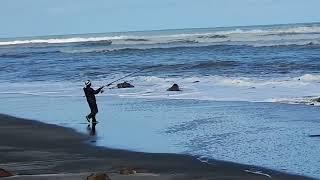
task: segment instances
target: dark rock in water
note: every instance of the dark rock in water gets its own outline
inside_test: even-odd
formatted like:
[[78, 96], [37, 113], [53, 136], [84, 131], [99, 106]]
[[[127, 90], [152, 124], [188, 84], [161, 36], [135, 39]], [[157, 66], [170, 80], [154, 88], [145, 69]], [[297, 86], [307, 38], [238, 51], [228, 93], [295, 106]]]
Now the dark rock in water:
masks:
[[131, 84], [126, 82], [121, 83], [117, 84], [117, 88], [131, 88], [135, 87]]
[[178, 85], [177, 84], [173, 84], [171, 88], [170, 86], [169, 90], [168, 88], [167, 91], [181, 91]]
[[15, 176], [13, 174], [5, 170], [0, 168], [0, 178], [2, 177], [6, 177]]

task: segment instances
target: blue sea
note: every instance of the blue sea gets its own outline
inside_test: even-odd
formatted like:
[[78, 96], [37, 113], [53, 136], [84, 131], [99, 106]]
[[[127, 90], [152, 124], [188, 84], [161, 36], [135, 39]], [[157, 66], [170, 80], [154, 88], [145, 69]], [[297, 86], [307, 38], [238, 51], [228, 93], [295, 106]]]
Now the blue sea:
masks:
[[[0, 113], [34, 119], [44, 122], [73, 128], [92, 135], [92, 142], [99, 146], [145, 152], [190, 154], [197, 156], [202, 161], [216, 159], [264, 167], [286, 172], [320, 178], [320, 138], [309, 135], [320, 135], [320, 103], [313, 100], [320, 96], [320, 23], [307, 24], [191, 29], [111, 33], [12, 38], [0, 39]], [[90, 79], [95, 88], [134, 72], [138, 72], [119, 82], [127, 81], [136, 87], [128, 89], [106, 88], [104, 93], [97, 95], [99, 110], [97, 117], [99, 123], [94, 134], [87, 126], [85, 116], [89, 111], [82, 89], [85, 80]], [[169, 92], [165, 90], [176, 83], [183, 89], [179, 92]]]

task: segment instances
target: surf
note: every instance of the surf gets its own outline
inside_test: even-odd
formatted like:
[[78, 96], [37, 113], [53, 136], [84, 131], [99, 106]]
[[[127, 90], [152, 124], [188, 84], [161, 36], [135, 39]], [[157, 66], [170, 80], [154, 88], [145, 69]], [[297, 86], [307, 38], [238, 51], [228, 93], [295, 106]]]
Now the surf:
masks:
[[[134, 45], [145, 44], [150, 45], [180, 43], [186, 44], [203, 43], [219, 43], [242, 42], [243, 45], [251, 45], [255, 42], [260, 45], [264, 42], [273, 42], [277, 45], [277, 40], [288, 40], [293, 39], [297, 41], [296, 44], [302, 44], [298, 41], [303, 41], [305, 45], [307, 41], [315, 44], [319, 44], [320, 32], [320, 24], [316, 23], [311, 24], [278, 25], [268, 26], [235, 27], [221, 28], [211, 28], [193, 29], [175, 30], [150, 31], [142, 32], [110, 33], [92, 34], [57, 36], [22, 38], [4, 39], [0, 39], [0, 46], [25, 45], [65, 44], [74, 43], [81, 43], [88, 46], [91, 44], [109, 45], [110, 43], [120, 45], [127, 45], [129, 44]], [[278, 46], [286, 43], [286, 42], [282, 43], [279, 42]], [[287, 46], [294, 43], [287, 42]], [[260, 44], [256, 41], [261, 41]]]

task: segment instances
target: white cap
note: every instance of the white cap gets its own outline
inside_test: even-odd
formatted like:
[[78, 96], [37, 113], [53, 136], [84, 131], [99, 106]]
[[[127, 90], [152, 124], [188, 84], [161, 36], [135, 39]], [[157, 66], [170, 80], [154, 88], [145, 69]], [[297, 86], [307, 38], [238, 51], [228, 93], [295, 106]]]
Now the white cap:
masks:
[[91, 84], [90, 80], [88, 80], [84, 82], [86, 83], [85, 84], [86, 86], [91, 85]]

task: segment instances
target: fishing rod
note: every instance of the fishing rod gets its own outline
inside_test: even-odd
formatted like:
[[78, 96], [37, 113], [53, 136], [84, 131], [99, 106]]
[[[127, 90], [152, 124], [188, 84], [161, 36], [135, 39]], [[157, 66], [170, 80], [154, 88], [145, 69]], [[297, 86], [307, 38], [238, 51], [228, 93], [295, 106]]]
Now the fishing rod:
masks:
[[107, 87], [118, 81], [131, 76], [137, 73], [144, 71], [144, 70], [154, 68], [152, 67], [146, 67], [148, 68], [144, 68], [129, 74], [118, 79], [113, 81], [112, 82], [108, 84], [103, 86], [103, 87], [107, 86]]

